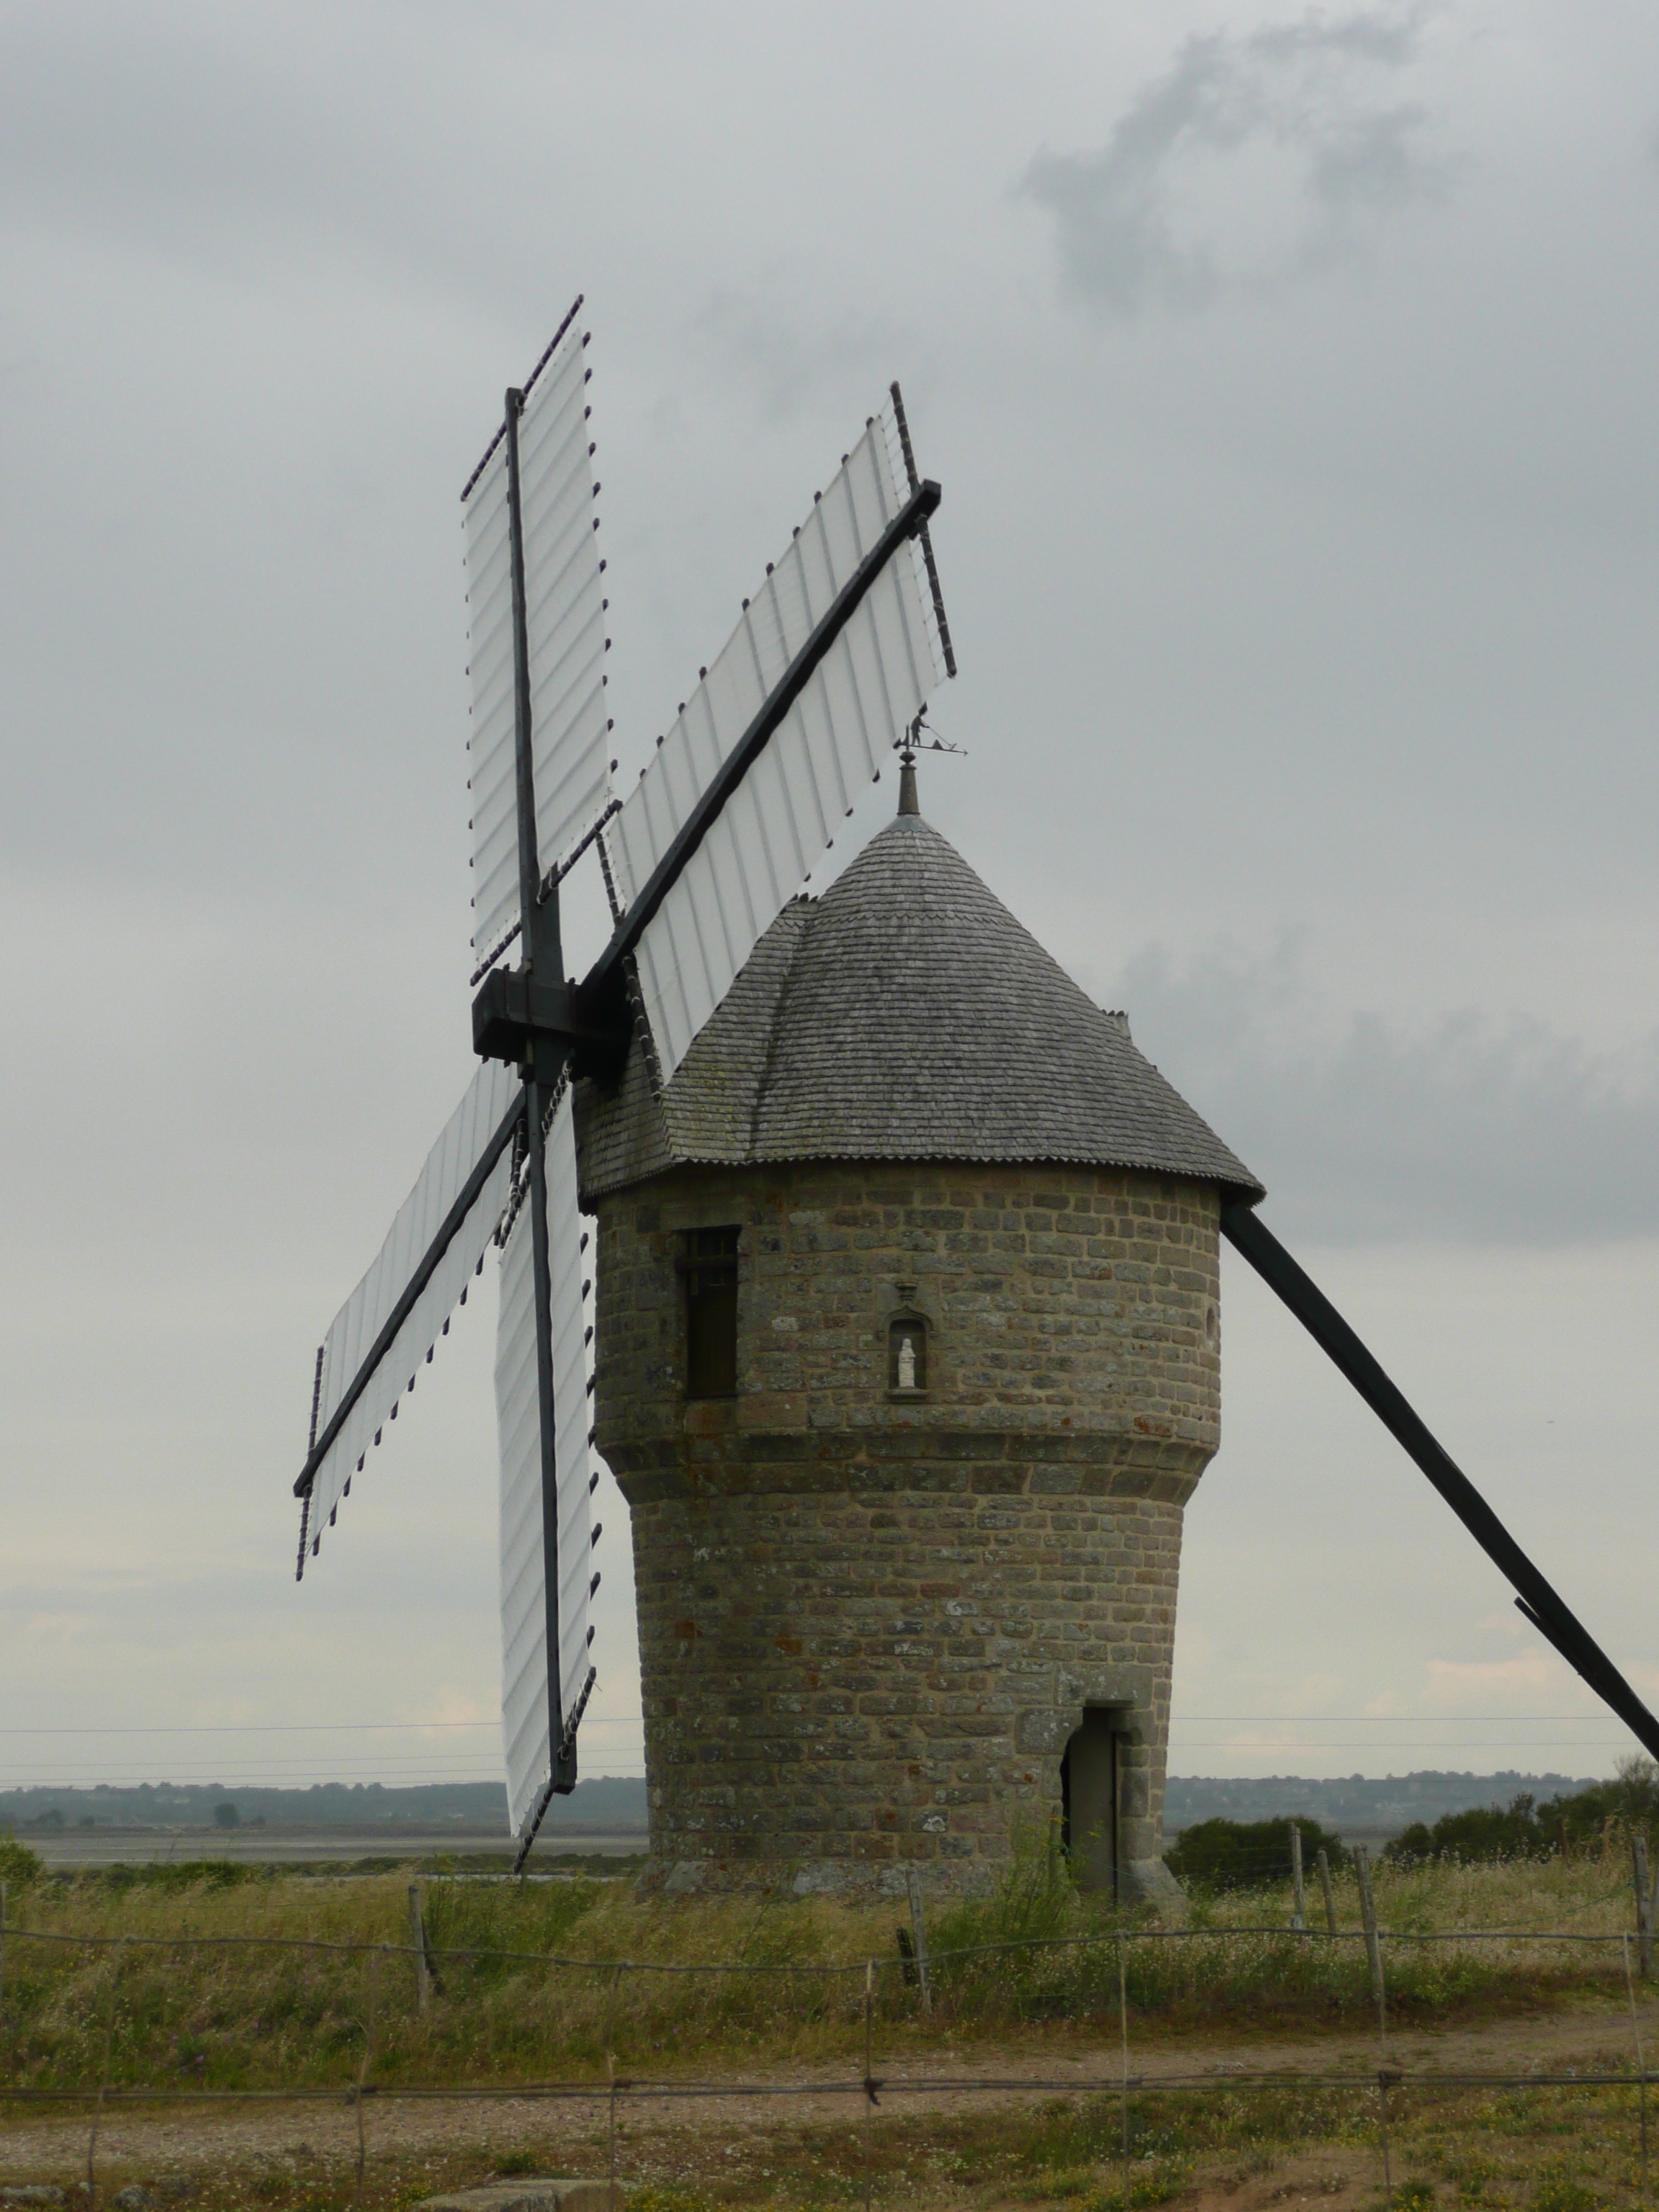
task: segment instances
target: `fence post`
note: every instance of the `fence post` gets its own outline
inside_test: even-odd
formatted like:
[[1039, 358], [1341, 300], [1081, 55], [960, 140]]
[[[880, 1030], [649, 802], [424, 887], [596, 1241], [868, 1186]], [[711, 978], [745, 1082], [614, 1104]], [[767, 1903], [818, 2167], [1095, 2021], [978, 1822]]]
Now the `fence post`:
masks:
[[1298, 1822], [1293, 1818], [1290, 1825], [1290, 1842], [1293, 1893], [1292, 1929], [1306, 1930], [1306, 1906], [1302, 1839]]
[[1322, 1845], [1317, 1851], [1316, 1863], [1323, 1897], [1328, 1933], [1334, 1936], [1337, 1932], [1337, 1922], [1328, 1858], [1326, 1850]]
[[1632, 1834], [1632, 1848], [1638, 1942], [1640, 1974], [1644, 1979], [1652, 1979], [1654, 1972], [1654, 1937], [1651, 1887], [1650, 1882], [1648, 1847], [1646, 1835], [1639, 1830]]
[[872, 2011], [875, 1961], [868, 1960], [866, 1966], [864, 2017], [864, 2087], [866, 2098], [863, 2133], [865, 2190], [864, 2194], [865, 2212], [871, 2212], [872, 2199], [872, 2114], [876, 2103], [875, 2085], [872, 2070]]
[[1398, 2079], [1385, 2065], [1378, 2069], [1377, 2085], [1379, 2118], [1379, 2136], [1382, 2170], [1385, 2207], [1392, 2209], [1395, 2201], [1392, 2187], [1391, 2159], [1388, 2123], [1388, 2093], [1390, 2079]]
[[924, 2016], [931, 2018], [932, 2005], [925, 1923], [922, 1905], [915, 1869], [908, 1869], [907, 1877], [915, 1961]]
[[1394, 2201], [1389, 2128], [1388, 2092], [1390, 2082], [1401, 2078], [1389, 2069], [1387, 2052], [1386, 2002], [1383, 1968], [1367, 1846], [1356, 1844], [1353, 1850], [1362, 1919], [1374, 1992], [1378, 2008], [1379, 2035], [1379, 2063], [1377, 2080], [1380, 2142], [1382, 2165], [1385, 2205], [1392, 2207]]
[[96, 2203], [95, 2164], [96, 2147], [104, 2110], [111, 2067], [117, 1997], [117, 1988], [125, 1952], [125, 1937], [117, 1945], [111, 1969], [100, 2085], [88, 2138], [87, 2195], [88, 2212], [94, 2212]]
[[1635, 1996], [1630, 1953], [1630, 1939], [1627, 1934], [1620, 1937], [1624, 1970], [1639, 2081], [1640, 2138], [1640, 2204], [1645, 2208], [1649, 2201], [1649, 2141], [1647, 2077], [1644, 2046]]
[[1130, 2078], [1127, 1996], [1127, 1950], [1125, 1936], [1120, 1929], [1116, 1939], [1120, 2007], [1121, 2077], [1121, 2119], [1123, 2203], [1127, 2205], [1130, 2200], [1130, 2151], [1128, 2099]]
[[0, 2018], [3, 2018], [7, 1886], [3, 1881], [0, 1881]]
[[360, 2207], [363, 2198], [366, 2163], [366, 2143], [364, 2106], [367, 2081], [372, 2056], [377, 1998], [379, 1950], [371, 1948], [368, 1958], [367, 2016], [364, 2029], [364, 2046], [355, 2094], [358, 2142], [355, 2201]]
[[423, 2014], [428, 2010], [429, 1986], [424, 1923], [422, 1887], [417, 1881], [408, 1886], [408, 1905], [416, 1988], [417, 2012]]
[[1383, 1971], [1367, 1847], [1356, 1844], [1354, 1856], [1362, 1920], [1373, 1989], [1379, 2008], [1379, 2023], [1383, 2059], [1386, 2064], [1386, 2024]]
[[618, 2201], [616, 2172], [617, 2100], [618, 2086], [614, 2056], [614, 2021], [623, 1976], [626, 1970], [626, 1962], [618, 1962], [614, 1970], [606, 2007], [605, 2035], [606, 2067], [609, 2088], [609, 2147], [607, 2206], [614, 2212]]

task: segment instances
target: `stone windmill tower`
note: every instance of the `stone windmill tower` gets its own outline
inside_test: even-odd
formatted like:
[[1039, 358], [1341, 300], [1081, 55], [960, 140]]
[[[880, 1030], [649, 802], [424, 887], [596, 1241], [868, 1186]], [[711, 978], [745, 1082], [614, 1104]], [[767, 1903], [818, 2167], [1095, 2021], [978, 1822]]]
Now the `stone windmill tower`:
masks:
[[1135, 1048], [1122, 1017], [1098, 1010], [917, 811], [915, 768], [903, 768], [899, 811], [822, 898], [793, 901], [763, 936], [722, 1006], [665, 1085], [637, 1041], [618, 1086], [580, 1085], [575, 1109], [584, 1208], [598, 1215], [596, 1433], [632, 1509], [654, 1875], [673, 1888], [780, 1881], [816, 1889], [919, 1874], [939, 1887], [985, 1883], [1026, 1829], [1065, 1820], [1084, 1880], [1139, 1896], [1166, 1885], [1160, 1829], [1182, 1508], [1219, 1442], [1218, 1215], [1224, 1199], [1261, 1195], [1251, 1174]]

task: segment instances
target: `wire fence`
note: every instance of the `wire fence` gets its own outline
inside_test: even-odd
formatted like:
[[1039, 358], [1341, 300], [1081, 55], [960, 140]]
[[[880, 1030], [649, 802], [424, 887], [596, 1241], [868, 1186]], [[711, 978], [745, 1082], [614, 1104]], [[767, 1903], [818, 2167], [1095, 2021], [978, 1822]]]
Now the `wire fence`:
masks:
[[[356, 2116], [357, 2201], [362, 2202], [369, 2153], [366, 2113], [374, 2104], [532, 2102], [599, 2106], [606, 2113], [607, 2173], [617, 2184], [619, 2117], [629, 2108], [711, 2100], [852, 2100], [860, 2112], [865, 2205], [873, 2202], [872, 2120], [886, 2100], [1107, 2096], [1119, 2106], [1123, 2204], [1131, 2203], [1131, 2107], [1218, 2087], [1215, 2069], [1135, 2064], [1133, 2035], [1183, 1978], [1241, 1956], [1259, 1988], [1265, 1960], [1280, 1964], [1279, 1987], [1295, 1995], [1363, 1988], [1374, 2011], [1375, 2054], [1345, 2067], [1227, 2068], [1224, 2086], [1326, 2092], [1364, 2101], [1385, 2202], [1394, 2203], [1393, 2136], [1414, 2100], [1453, 2091], [1561, 2088], [1633, 2100], [1640, 2203], [1650, 2203], [1650, 2087], [1638, 1990], [1643, 1929], [1632, 1934], [1510, 1929], [1414, 1930], [1380, 1927], [1362, 1885], [1365, 1923], [1358, 1929], [1121, 1925], [1083, 1935], [1018, 1937], [928, 1952], [920, 1911], [896, 1955], [839, 1960], [656, 1960], [430, 1942], [415, 1884], [409, 1942], [255, 1934], [106, 1934], [27, 1928], [0, 1919], [0, 2048], [9, 2058], [0, 2107], [89, 2107], [85, 2188], [95, 2205], [100, 2131], [117, 2108], [334, 2104]], [[1485, 1952], [1504, 1966], [1561, 1955], [1579, 1978], [1622, 1992], [1631, 2034], [1629, 2063], [1589, 2069], [1413, 2068], [1398, 2056], [1389, 2001], [1425, 1960]], [[155, 2069], [166, 2020], [140, 2001], [121, 2010], [123, 1993], [148, 1960], [180, 1968], [251, 1954], [337, 1962], [362, 1971], [362, 2005], [319, 2057], [333, 2078], [270, 2081], [131, 2078]], [[690, 1985], [786, 1987], [798, 2012], [803, 1990], [817, 1992], [819, 2024], [857, 2035], [848, 2066], [723, 2078], [627, 2069], [617, 2033], [626, 1991]], [[434, 2081], [375, 2076], [389, 2027], [418, 2022], [465, 1984], [476, 1990], [509, 1968], [532, 1969], [568, 2014], [579, 1993], [595, 2002], [592, 2068], [568, 2076]], [[919, 2033], [963, 2021], [977, 1988], [1018, 1986], [1115, 2031], [1114, 2059], [1090, 2071], [932, 2072], [913, 2039], [883, 2060], [880, 2034], [900, 2021]], [[27, 2078], [42, 2047], [31, 2030], [54, 1991], [77, 2008], [78, 2050], [93, 2064], [69, 2082]], [[103, 1967], [70, 1980], [76, 1960]]]

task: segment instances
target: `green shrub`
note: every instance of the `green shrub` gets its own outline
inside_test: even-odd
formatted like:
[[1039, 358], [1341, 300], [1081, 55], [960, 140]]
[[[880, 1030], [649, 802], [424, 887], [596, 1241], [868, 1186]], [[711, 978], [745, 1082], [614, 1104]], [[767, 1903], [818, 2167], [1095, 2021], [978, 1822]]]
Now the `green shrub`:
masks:
[[1556, 2176], [1545, 2179], [1535, 2185], [1530, 2201], [1533, 2212], [1600, 2212], [1604, 2201], [1593, 2189], [1573, 2179]]
[[44, 1872], [44, 1864], [39, 1856], [17, 1841], [9, 1832], [0, 1832], [0, 1881], [20, 1888], [28, 1887]]
[[1078, 1900], [1066, 1856], [1043, 1830], [1017, 1835], [1014, 1850], [992, 1893], [960, 1899], [934, 1914], [928, 1929], [929, 1950], [944, 1953], [1048, 1939], [1077, 1932], [1072, 1923]]
[[1121, 2183], [1102, 2188], [1087, 2198], [1083, 2212], [1151, 2212], [1151, 2209], [1164, 2205], [1190, 2190], [1192, 2177], [1191, 2166], [1179, 2162], [1162, 2161], [1133, 2176], [1126, 2186]]
[[1386, 1846], [1382, 1856], [1396, 1863], [1409, 1863], [1447, 1855], [1471, 1863], [1546, 1856], [1553, 1847], [1535, 1816], [1535, 1799], [1522, 1792], [1506, 1808], [1491, 1807], [1472, 1808], [1443, 1816], [1431, 1826], [1419, 1822], [1406, 1829]]
[[1622, 1761], [1613, 1779], [1539, 1804], [1528, 1793], [1518, 1794], [1506, 1808], [1482, 1807], [1444, 1815], [1432, 1825], [1415, 1823], [1388, 1844], [1383, 1856], [1396, 1863], [1410, 1863], [1446, 1856], [1470, 1863], [1536, 1859], [1596, 1849], [1613, 1840], [1624, 1846], [1632, 1832], [1644, 1832], [1652, 1843], [1659, 1833], [1659, 1765], [1637, 1754]]
[[[1284, 1884], [1291, 1879], [1291, 1817], [1252, 1823], [1217, 1818], [1188, 1827], [1165, 1856], [1165, 1863], [1185, 1887], [1212, 1892]], [[1301, 1831], [1304, 1869], [1311, 1880], [1316, 1853], [1323, 1847], [1333, 1871], [1346, 1865], [1349, 1856], [1340, 1837], [1308, 1816], [1296, 1816], [1295, 1825]]]

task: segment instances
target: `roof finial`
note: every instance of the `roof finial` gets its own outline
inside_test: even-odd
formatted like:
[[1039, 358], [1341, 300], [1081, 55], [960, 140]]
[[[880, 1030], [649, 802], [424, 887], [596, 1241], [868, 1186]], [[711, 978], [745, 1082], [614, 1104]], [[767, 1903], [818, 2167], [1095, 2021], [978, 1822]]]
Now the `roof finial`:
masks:
[[920, 816], [914, 746], [921, 720], [920, 715], [907, 733], [906, 741], [900, 753], [900, 781], [897, 815]]

